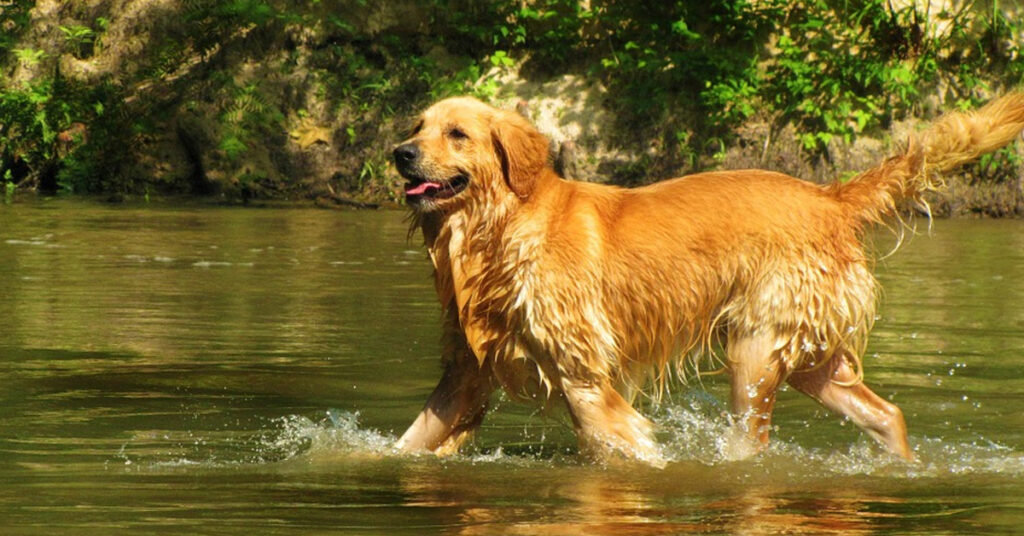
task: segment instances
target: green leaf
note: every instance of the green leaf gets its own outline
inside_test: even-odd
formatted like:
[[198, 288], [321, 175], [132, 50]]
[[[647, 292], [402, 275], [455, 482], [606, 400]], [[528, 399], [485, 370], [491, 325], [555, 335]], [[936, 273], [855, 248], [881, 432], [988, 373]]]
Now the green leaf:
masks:
[[30, 48], [14, 49], [15, 55], [20, 62], [29, 66], [33, 66], [39, 63], [40, 60], [46, 56], [46, 54], [43, 50], [39, 50]]
[[689, 40], [698, 40], [701, 36], [697, 33], [690, 30], [685, 20], [681, 19], [672, 24], [671, 28], [673, 33]]
[[234, 134], [230, 134], [222, 139], [218, 147], [221, 150], [225, 152], [229, 159], [236, 160], [241, 154], [247, 150], [247, 146]]

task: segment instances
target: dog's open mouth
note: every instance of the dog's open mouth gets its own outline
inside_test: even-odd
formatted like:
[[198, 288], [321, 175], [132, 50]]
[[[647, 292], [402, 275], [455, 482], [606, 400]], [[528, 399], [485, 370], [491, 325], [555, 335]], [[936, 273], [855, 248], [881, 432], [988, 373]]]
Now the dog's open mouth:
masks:
[[446, 181], [442, 182], [423, 179], [416, 177], [408, 177], [409, 181], [405, 184], [405, 193], [408, 199], [445, 199], [453, 197], [465, 189], [469, 183], [469, 178], [464, 175], [458, 175]]

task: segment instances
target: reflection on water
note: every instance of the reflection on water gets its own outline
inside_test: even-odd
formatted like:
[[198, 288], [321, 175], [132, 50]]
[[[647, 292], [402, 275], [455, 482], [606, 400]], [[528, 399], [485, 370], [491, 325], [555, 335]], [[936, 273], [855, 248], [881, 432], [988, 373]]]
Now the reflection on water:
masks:
[[904, 409], [920, 463], [908, 465], [879, 450], [858, 431], [828, 416], [804, 396], [781, 392], [773, 448], [753, 461], [725, 462], [721, 456], [725, 384], [717, 378], [680, 390], [659, 407], [649, 409], [672, 461], [663, 471], [624, 463], [598, 467], [575, 459], [573, 434], [564, 417], [542, 418], [533, 409], [500, 400], [471, 451], [449, 459], [397, 455], [390, 445], [422, 404], [437, 377], [438, 314], [425, 259], [399, 213], [342, 213], [312, 210], [248, 210], [200, 207], [107, 207], [55, 200], [0, 208], [0, 485], [0, 512], [5, 534], [246, 533], [263, 526], [266, 533], [443, 534], [999, 534], [1013, 532], [1024, 520], [1024, 413], [1019, 412], [1024, 396], [1024, 223], [937, 221], [931, 236], [919, 236], [877, 267], [886, 294], [866, 361], [869, 382]]

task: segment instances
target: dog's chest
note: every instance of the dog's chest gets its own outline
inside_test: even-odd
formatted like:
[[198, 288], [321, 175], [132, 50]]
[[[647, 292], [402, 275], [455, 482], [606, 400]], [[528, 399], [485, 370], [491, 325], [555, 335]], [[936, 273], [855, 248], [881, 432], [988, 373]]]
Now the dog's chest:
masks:
[[509, 248], [490, 233], [481, 233], [478, 225], [461, 218], [452, 217], [442, 228], [434, 241], [428, 247], [435, 269], [436, 287], [442, 306], [455, 308], [459, 323], [473, 352], [481, 362], [489, 356], [496, 357], [505, 353], [505, 349], [511, 342], [512, 334], [520, 330], [521, 309], [528, 300], [523, 299], [528, 280], [521, 262], [525, 252], [517, 248]]

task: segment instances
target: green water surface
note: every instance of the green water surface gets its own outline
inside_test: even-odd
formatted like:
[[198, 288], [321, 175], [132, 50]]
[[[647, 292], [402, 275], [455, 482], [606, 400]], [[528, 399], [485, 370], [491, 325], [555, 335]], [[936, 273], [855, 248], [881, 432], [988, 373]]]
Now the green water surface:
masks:
[[307, 209], [253, 209], [194, 207], [113, 207], [58, 199], [0, 207], [0, 535], [235, 534], [1007, 534], [1024, 531], [1024, 221], [940, 221], [877, 266], [885, 293], [866, 361], [868, 384], [904, 408], [919, 463], [894, 460], [856, 430], [790, 390], [779, 395], [773, 448], [751, 461], [724, 461], [720, 454], [727, 387], [721, 377], [674, 389], [668, 401], [645, 410], [659, 424], [659, 439], [674, 460], [663, 470], [628, 464], [597, 466], [577, 459], [568, 418], [500, 400], [471, 449], [454, 459], [395, 455], [389, 446], [410, 422], [438, 378], [439, 310], [418, 238], [409, 239], [402, 212], [336, 212]]

